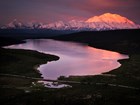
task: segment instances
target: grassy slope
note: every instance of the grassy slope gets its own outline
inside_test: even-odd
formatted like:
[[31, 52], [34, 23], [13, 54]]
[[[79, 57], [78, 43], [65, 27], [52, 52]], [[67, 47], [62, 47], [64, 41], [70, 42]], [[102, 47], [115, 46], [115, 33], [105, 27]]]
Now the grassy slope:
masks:
[[[140, 88], [140, 40], [139, 36], [140, 34], [140, 30], [126, 30], [122, 31], [120, 30], [116, 31], [108, 32], [110, 31], [102, 32], [81, 32], [77, 34], [71, 34], [70, 36], [66, 36], [56, 37], [54, 39], [69, 41], [75, 41], [80, 42], [87, 43], [91, 46], [98, 47], [96, 48], [101, 48], [115, 51], [127, 54], [131, 57], [127, 60], [124, 60], [118, 61], [123, 65], [119, 68], [104, 74], [111, 74], [116, 75], [115, 77], [107, 76], [99, 76], [79, 77], [74, 77], [64, 78], [62, 79], [69, 80], [73, 80], [85, 82], [93, 83], [110, 83], [124, 85], [136, 87]], [[107, 86], [99, 86], [97, 89], [96, 86], [91, 87], [93, 88], [88, 87], [86, 88], [85, 86], [86, 91], [91, 91], [87, 94], [94, 94], [97, 92], [103, 97], [100, 99], [99, 100], [103, 102], [100, 104], [107, 105], [105, 104], [114, 105], [119, 105], [123, 104], [132, 105], [139, 105], [140, 103], [139, 99], [140, 97], [140, 92], [127, 89], [111, 87]], [[96, 98], [98, 97], [95, 97], [95, 104], [96, 102]], [[84, 93], [81, 89], [82, 94], [84, 94]], [[94, 105], [98, 105], [98, 102], [97, 104]]]
[[[39, 52], [27, 50], [20, 50], [16, 49], [14, 50], [10, 49], [6, 49], [0, 48], [0, 74], [10, 74], [26, 76], [35, 77], [40, 77], [40, 73], [36, 70], [37, 65], [43, 64], [49, 62], [47, 61], [58, 60], [59, 58], [59, 57], [52, 55], [39, 53]], [[32, 82], [36, 82], [36, 81], [28, 79], [20, 78], [11, 77], [7, 76], [0, 76], [0, 102], [2, 105], [7, 104], [14, 104], [14, 103], [10, 101], [12, 100], [14, 101], [23, 95], [27, 94], [25, 92], [26, 90], [30, 91], [39, 86], [33, 86], [32, 88], [29, 86], [32, 86]], [[38, 83], [37, 85], [39, 85]]]
[[[139, 105], [140, 103], [139, 98], [140, 100], [140, 91], [138, 90], [129, 89], [116, 87], [112, 87], [105, 85], [102, 86], [94, 85], [95, 82], [111, 83], [118, 84], [132, 86], [140, 88], [140, 63], [139, 44], [139, 40], [138, 36], [135, 37], [134, 35], [139, 35], [139, 29], [137, 32], [131, 31], [133, 32], [124, 32], [124, 34], [118, 33], [119, 32], [111, 33], [107, 32], [107, 34], [105, 34], [106, 38], [99, 41], [100, 37], [101, 39], [100, 34], [93, 40], [93, 36], [92, 36], [94, 32], [92, 32], [78, 33], [83, 37], [76, 36], [61, 38], [61, 40], [67, 40], [78, 41], [86, 43], [88, 42], [90, 46], [95, 46], [101, 48], [112, 50], [128, 54], [130, 55], [130, 59], [120, 61], [122, 65], [121, 67], [117, 69], [110, 72], [108, 73], [117, 75], [115, 77], [101, 76], [80, 77], [68, 78], [65, 79], [69, 80], [73, 80], [85, 82], [93, 83], [93, 85], [92, 84], [84, 85], [86, 84], [81, 84], [73, 85], [73, 88], [57, 89], [48, 89], [34, 90], [29, 93], [25, 93], [23, 89], [7, 88], [1, 88], [1, 92], [3, 97], [1, 97], [1, 103], [5, 104], [6, 105], [10, 104], [13, 105], [20, 105], [18, 104], [27, 105], [76, 105], [74, 104], [83, 105], [93, 105], [91, 104], [98, 105], [121, 105], [125, 104], [130, 105]], [[31, 81], [28, 82], [22, 79], [18, 79], [12, 78], [10, 80], [5, 77], [4, 82], [5, 83], [6, 81], [8, 85], [11, 82], [10, 86], [30, 86]], [[110, 37], [113, 35], [119, 35], [118, 39], [116, 38]], [[126, 33], [130, 33], [128, 39], [123, 37], [129, 35]], [[27, 55], [27, 60], [28, 58], [32, 59], [32, 57], [28, 56]], [[84, 39], [87, 38], [89, 34], [90, 34], [89, 39]], [[36, 54], [33, 58], [36, 57], [38, 56]], [[22, 74], [24, 73], [17, 72], [17, 73]], [[15, 61], [14, 60], [13, 58], [11, 62]], [[16, 57], [19, 54], [15, 54]], [[7, 59], [7, 62], [11, 60]], [[130, 35], [131, 34], [133, 34], [133, 36]], [[87, 35], [86, 37], [83, 35]], [[11, 56], [10, 52], [9, 51], [10, 56]], [[5, 55], [8, 57], [9, 59], [9, 56]], [[13, 71], [10, 72], [13, 73]], [[55, 38], [58, 39], [60, 38]], [[7, 53], [2, 53], [5, 54]]]
[[58, 57], [57, 56], [49, 55], [41, 53], [35, 52], [37, 51], [22, 50], [14, 49], [16, 50], [8, 49], [0, 49], [0, 73], [15, 74], [29, 76], [34, 76], [32, 77], [40, 76], [39, 73], [35, 72], [33, 72], [35, 69], [35, 65], [43, 64], [47, 62], [47, 61], [58, 60]]
[[140, 33], [140, 29], [136, 29], [138, 30], [121, 30], [107, 31], [91, 32], [93, 31], [89, 32], [81, 32], [68, 35], [59, 36], [55, 37], [52, 37], [52, 39], [62, 40], [67, 41], [74, 41], [79, 42], [86, 43], [90, 46], [94, 47], [108, 50], [115, 51], [128, 54], [131, 55], [129, 54], [134, 54], [138, 53], [139, 55], [140, 51], [140, 36], [139, 38]]

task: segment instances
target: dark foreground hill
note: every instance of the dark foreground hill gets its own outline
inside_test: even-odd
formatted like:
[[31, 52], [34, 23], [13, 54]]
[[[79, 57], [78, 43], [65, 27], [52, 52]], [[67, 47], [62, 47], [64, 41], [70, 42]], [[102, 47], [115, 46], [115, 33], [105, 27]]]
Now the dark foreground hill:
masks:
[[105, 31], [99, 31], [101, 32], [97, 31], [87, 32], [82, 32], [66, 35], [59, 36], [53, 37], [51, 38], [53, 39], [67, 41], [73, 41], [85, 43], [89, 44], [89, 45], [94, 47], [99, 48], [110, 50], [117, 51], [123, 53], [139, 53], [140, 51], [140, 29], [135, 29], [137, 30], [121, 30]]
[[[37, 64], [41, 64], [47, 62], [48, 59], [56, 60], [59, 57], [49, 55], [45, 55], [37, 52], [26, 50], [20, 50], [6, 49], [0, 48], [0, 103], [3, 105], [140, 105], [140, 69], [139, 36], [140, 30], [122, 30], [118, 31], [94, 32], [82, 32], [69, 35], [66, 36], [52, 37], [53, 39], [73, 41], [87, 43], [91, 46], [117, 51], [125, 53], [131, 54], [130, 58], [126, 60], [120, 61], [122, 65], [120, 68], [111, 71], [107, 73], [107, 75], [86, 76], [80, 77], [76, 76], [72, 76], [67, 78], [63, 77], [58, 79], [64, 80], [68, 80], [72, 81], [81, 82], [81, 84], [68, 84], [72, 86], [72, 88], [55, 89], [51, 88], [47, 88], [35, 80], [24, 78], [19, 78], [7, 76], [1, 74], [12, 74], [16, 75], [36, 77], [40, 76], [39, 72], [36, 69]], [[17, 43], [21, 43], [25, 37], [15, 37], [13, 33], [10, 38], [6, 37], [0, 37], [0, 46], [7, 45]], [[40, 35], [39, 38], [45, 38]], [[33, 36], [29, 38], [34, 38]], [[86, 82], [88, 84], [83, 84]]]
[[20, 38], [25, 38], [23, 39], [28, 38], [38, 38], [42, 37], [40, 38], [45, 37], [43, 38], [53, 36], [62, 35], [70, 33], [73, 33], [71, 31], [67, 30], [59, 30], [45, 29], [0, 29], [0, 37], [5, 37]]
[[[68, 41], [72, 41], [84, 43], [88, 44], [90, 46], [94, 47], [108, 50], [117, 51], [119, 52], [128, 54], [137, 53], [139, 54], [140, 52], [140, 29], [122, 30], [103, 31], [88, 31], [76, 33], [70, 34], [65, 34], [64, 36], [64, 32], [49, 30], [14, 30], [11, 29], [7, 30], [0, 30], [0, 46], [5, 45], [16, 43], [21, 43], [23, 39], [44, 38], [49, 38], [59, 40]], [[59, 36], [55, 36], [55, 34], [59, 34]]]

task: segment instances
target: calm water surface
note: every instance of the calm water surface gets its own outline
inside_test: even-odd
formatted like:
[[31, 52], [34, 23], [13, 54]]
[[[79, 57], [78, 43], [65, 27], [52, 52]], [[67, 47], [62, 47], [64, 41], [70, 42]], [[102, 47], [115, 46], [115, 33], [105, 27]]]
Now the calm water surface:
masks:
[[27, 49], [34, 50], [45, 53], [49, 54], [53, 54], [58, 56], [61, 58], [57, 61], [53, 61], [46, 64], [40, 65], [40, 67], [38, 69], [42, 75], [43, 78], [48, 79], [57, 79], [57, 77], [61, 76], [80, 75], [92, 75], [99, 74], [112, 70], [121, 66], [121, 64], [116, 60], [123, 59], [127, 59], [128, 57], [129, 56], [125, 55], [115, 52], [104, 50], [99, 49], [91, 47], [88, 46], [83, 44], [71, 42], [58, 41], [54, 40], [46, 39], [30, 39], [32, 40], [27, 40], [27, 42], [26, 43], [8, 46], [8, 48], [21, 49]]

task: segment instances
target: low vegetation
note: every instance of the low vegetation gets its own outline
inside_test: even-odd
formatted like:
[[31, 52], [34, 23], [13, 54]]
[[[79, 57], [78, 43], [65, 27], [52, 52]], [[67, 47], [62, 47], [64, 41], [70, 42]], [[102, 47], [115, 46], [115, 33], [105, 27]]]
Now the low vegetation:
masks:
[[[19, 78], [11, 76], [10, 75], [18, 75], [30, 77], [36, 77], [41, 78], [41, 75], [37, 69], [38, 65], [46, 63], [50, 61], [57, 60], [60, 58], [58, 57], [53, 55], [45, 54], [34, 51], [26, 50], [10, 49], [6, 49], [0, 48], [0, 94], [0, 103], [4, 105], [8, 103], [7, 102], [10, 104], [15, 104], [9, 101], [10, 100], [14, 100], [16, 96], [17, 99], [21, 96], [31, 91], [39, 90], [44, 88], [43, 84], [39, 83], [37, 83], [37, 81], [31, 79], [23, 78]], [[10, 76], [3, 75], [6, 74], [10, 74], [8, 75]], [[34, 85], [33, 83], [34, 81]]]
[[[58, 80], [74, 81], [78, 81], [82, 84], [73, 84], [69, 83], [73, 88], [60, 88], [62, 89], [45, 88], [43, 84], [38, 83], [31, 79], [18, 78], [14, 77], [6, 76], [0, 76], [0, 103], [3, 105], [140, 105], [140, 59], [139, 48], [140, 46], [138, 37], [134, 37], [130, 35], [128, 36], [130, 37], [122, 40], [118, 39], [119, 40], [113, 39], [116, 41], [110, 41], [112, 32], [109, 37], [110, 39], [106, 38], [101, 40], [99, 40], [92, 42], [92, 38], [86, 39], [80, 39], [84, 42], [88, 41], [91, 46], [97, 45], [97, 47], [112, 50], [128, 54], [131, 58], [129, 59], [119, 61], [122, 65], [120, 68], [113, 70], [102, 75], [90, 76], [73, 76], [67, 77], [61, 76]], [[0, 48], [0, 74], [13, 74], [25, 76], [36, 77], [40, 77], [40, 75], [36, 68], [39, 64], [47, 63], [49, 61], [56, 60], [60, 59], [56, 56], [43, 54], [37, 52], [26, 50], [16, 50], [6, 49]], [[85, 37], [84, 35], [88, 33], [86, 32], [81, 35]], [[124, 38], [119, 35], [119, 38]], [[78, 41], [79, 39], [73, 39]], [[128, 88], [132, 86], [134, 88]], [[112, 86], [108, 84], [113, 84]], [[95, 37], [98, 38], [98, 36]]]

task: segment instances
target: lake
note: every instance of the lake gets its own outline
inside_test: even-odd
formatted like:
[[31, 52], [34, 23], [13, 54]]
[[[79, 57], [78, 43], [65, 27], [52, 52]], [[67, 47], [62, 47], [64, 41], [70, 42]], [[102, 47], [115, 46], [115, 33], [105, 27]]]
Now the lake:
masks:
[[25, 43], [13, 45], [7, 47], [5, 48], [20, 49], [28, 49], [37, 51], [49, 54], [57, 55], [61, 58], [57, 61], [48, 62], [47, 64], [43, 64], [38, 67], [38, 69], [42, 75], [43, 78], [46, 79], [56, 79], [60, 76], [68, 76], [72, 75], [76, 76], [95, 75], [110, 71], [117, 68], [121, 66], [121, 64], [117, 61], [121, 59], [126, 59], [130, 58], [126, 55], [115, 52], [99, 49], [91, 47], [85, 44], [72, 42], [59, 41], [50, 39], [28, 39]]

